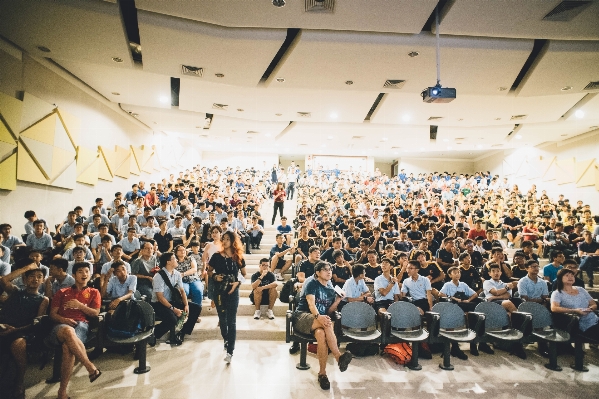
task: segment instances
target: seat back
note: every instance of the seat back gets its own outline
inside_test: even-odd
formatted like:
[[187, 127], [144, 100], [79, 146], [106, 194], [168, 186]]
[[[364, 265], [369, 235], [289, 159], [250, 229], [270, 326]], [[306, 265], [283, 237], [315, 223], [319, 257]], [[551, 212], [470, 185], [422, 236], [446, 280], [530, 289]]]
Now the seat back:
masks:
[[482, 302], [476, 306], [475, 311], [485, 314], [485, 330], [500, 330], [510, 325], [509, 318], [506, 310], [500, 305], [496, 303], [492, 302]]
[[530, 313], [532, 316], [532, 325], [534, 330], [542, 329], [553, 325], [552, 316], [548, 309], [542, 305], [538, 303], [532, 302], [524, 302], [518, 307], [518, 311], [521, 312]]
[[466, 327], [464, 311], [457, 305], [453, 303], [445, 302], [441, 302], [434, 305], [431, 311], [439, 314], [440, 318], [439, 327], [442, 329], [462, 329]]
[[398, 329], [412, 329], [417, 327], [421, 327], [421, 316], [419, 310], [414, 304], [408, 302], [400, 301], [392, 304], [387, 310], [391, 315], [391, 327]]
[[369, 304], [362, 302], [348, 302], [343, 308], [341, 312], [341, 324], [343, 328], [360, 329], [365, 329], [371, 327], [376, 327], [376, 314], [373, 308]]

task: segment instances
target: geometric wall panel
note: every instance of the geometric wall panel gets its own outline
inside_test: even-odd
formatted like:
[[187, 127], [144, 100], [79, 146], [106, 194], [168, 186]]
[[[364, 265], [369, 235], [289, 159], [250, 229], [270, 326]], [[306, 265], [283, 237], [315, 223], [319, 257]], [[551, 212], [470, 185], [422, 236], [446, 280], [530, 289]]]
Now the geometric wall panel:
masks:
[[65, 128], [73, 147], [77, 147], [79, 141], [81, 129], [81, 124], [79, 118], [76, 117], [67, 112], [62, 109], [57, 109], [58, 116], [59, 116]]
[[16, 141], [12, 134], [10, 132], [5, 124], [0, 120], [0, 142], [2, 142], [16, 146]]
[[49, 184], [56, 187], [66, 188], [71, 190], [75, 188], [76, 176], [76, 163], [74, 158], [70, 160], [70, 164], [55, 178]]
[[572, 158], [566, 158], [557, 160], [556, 176], [558, 185], [573, 183], [576, 181], [575, 168], [575, 160], [572, 156]]
[[73, 153], [77, 152], [76, 151], [76, 147], [71, 140], [63, 124], [61, 119], [57, 115], [56, 122], [56, 127], [55, 129], [53, 145], [64, 150], [67, 150]]
[[[55, 147], [53, 149], [52, 165], [51, 180], [55, 179], [66, 171], [70, 164], [74, 162], [76, 158], [76, 152], [67, 151], [61, 148]], [[73, 183], [76, 181], [73, 179]]]
[[52, 146], [54, 145], [54, 135], [56, 130], [57, 124], [57, 116], [53, 113], [42, 119], [28, 128], [27, 130], [21, 132], [20, 136], [29, 138], [37, 141], [45, 143]]
[[595, 184], [595, 168], [593, 167], [595, 163], [595, 158], [590, 160], [582, 161], [577, 161], [575, 166], [576, 178], [576, 187], [584, 187], [591, 186]]
[[21, 131], [20, 126], [22, 114], [23, 104], [22, 102], [7, 95], [3, 93], [0, 93], [0, 115], [3, 120], [6, 121], [7, 127], [11, 130], [13, 135], [15, 139], [17, 138], [20, 131]]
[[599, 164], [595, 164], [594, 167], [595, 173], [595, 186], [597, 191], [599, 191]]
[[9, 190], [15, 190], [17, 181], [17, 155], [15, 152], [14, 154], [0, 162], [0, 189]]
[[22, 143], [18, 143], [17, 162], [17, 179], [19, 180], [42, 184], [47, 185], [48, 181], [47, 177], [43, 174], [38, 165], [31, 156], [28, 151], [24, 148]]
[[52, 113], [55, 108], [53, 104], [50, 104], [26, 92], [23, 99], [23, 108], [19, 131], [22, 131], [26, 129], [30, 126], [36, 123], [46, 116]]
[[[49, 144], [28, 138], [22, 135], [20, 138], [22, 144], [26, 146], [29, 154], [40, 169], [41, 173], [45, 176], [45, 179], [50, 180], [52, 172], [53, 152], [53, 146]], [[25, 180], [27, 179], [22, 179], [19, 177], [20, 180]]]
[[98, 175], [99, 155], [97, 151], [90, 150], [86, 148], [79, 146], [77, 154], [77, 176], [76, 178], [77, 182], [83, 183], [91, 185], [96, 185], [98, 180]]
[[0, 162], [11, 155], [12, 155], [16, 147], [16, 144], [11, 144], [0, 141]]
[[130, 176], [130, 169], [131, 163], [130, 159], [131, 155], [131, 149], [121, 147], [117, 145], [115, 147], [115, 168], [114, 175], [128, 179]]
[[155, 169], [154, 165], [156, 157], [155, 152], [155, 146], [151, 146], [153, 147], [148, 148], [146, 154], [148, 159], [143, 162], [141, 167], [142, 171], [144, 171], [148, 173], [154, 173]]
[[113, 171], [115, 161], [114, 160], [114, 152], [105, 147], [99, 146], [98, 148], [100, 155], [98, 166], [98, 178], [107, 181], [113, 181], [114, 176]]
[[541, 160], [539, 156], [531, 156], [528, 160], [528, 164], [529, 168], [528, 173], [528, 180], [537, 179], [541, 176], [542, 169]]
[[141, 173], [140, 165], [140, 161], [143, 155], [143, 147], [142, 145], [140, 149], [136, 149], [134, 146], [130, 146], [131, 151], [130, 162], [130, 173], [139, 176]]
[[546, 158], [542, 158], [540, 162], [541, 162], [542, 178], [543, 181], [551, 181], [556, 179], [556, 168], [557, 170], [556, 161], [556, 156]]

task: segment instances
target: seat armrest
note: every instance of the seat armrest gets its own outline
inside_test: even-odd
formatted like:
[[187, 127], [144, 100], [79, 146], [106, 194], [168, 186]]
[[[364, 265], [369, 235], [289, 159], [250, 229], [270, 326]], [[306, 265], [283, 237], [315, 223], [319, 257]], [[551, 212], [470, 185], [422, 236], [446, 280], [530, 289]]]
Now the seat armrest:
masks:
[[438, 301], [441, 302], [452, 302], [451, 298], [449, 297], [439, 297]]
[[532, 316], [530, 313], [520, 312], [516, 311], [511, 313], [511, 324], [512, 328], [516, 329], [522, 332], [525, 337], [529, 336], [532, 332]]
[[572, 340], [576, 339], [579, 332], [579, 323], [580, 317], [579, 315], [563, 313], [552, 313], [552, 317], [554, 325], [557, 328], [565, 331], [569, 333]]
[[440, 314], [438, 313], [429, 311], [425, 313], [425, 317], [427, 321], [427, 324], [430, 336], [434, 337], [438, 337], [439, 336], [440, 324]]
[[467, 315], [468, 328], [474, 331], [479, 338], [485, 334], [485, 321], [486, 317], [483, 313], [477, 312], [469, 312]]

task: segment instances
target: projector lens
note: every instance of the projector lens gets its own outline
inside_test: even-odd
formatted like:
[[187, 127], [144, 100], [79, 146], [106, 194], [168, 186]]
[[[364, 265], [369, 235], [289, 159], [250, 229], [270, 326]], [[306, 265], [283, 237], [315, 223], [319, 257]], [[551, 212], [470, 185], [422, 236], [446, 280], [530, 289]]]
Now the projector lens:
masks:
[[438, 94], [438, 90], [437, 89], [433, 89], [432, 92], [433, 95], [437, 95]]

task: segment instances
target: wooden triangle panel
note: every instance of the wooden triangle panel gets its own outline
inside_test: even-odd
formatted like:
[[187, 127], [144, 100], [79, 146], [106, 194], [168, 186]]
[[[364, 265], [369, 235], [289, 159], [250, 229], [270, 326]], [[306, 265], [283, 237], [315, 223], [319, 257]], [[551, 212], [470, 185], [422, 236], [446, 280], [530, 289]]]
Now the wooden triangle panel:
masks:
[[[98, 148], [100, 152], [102, 158], [110, 175], [110, 180], [108, 181], [112, 181], [112, 177], [114, 176], [115, 166], [115, 159], [114, 152], [109, 149], [105, 147], [99, 146]], [[101, 172], [102, 171], [102, 167], [100, 167]]]
[[79, 146], [77, 152], [77, 176], [78, 176], [91, 166], [93, 163], [97, 162], [99, 153], [81, 146]]
[[8, 143], [9, 144], [16, 145], [16, 142], [13, 136], [3, 122], [0, 119], [0, 142]]
[[575, 182], [575, 160], [572, 156], [571, 158], [565, 158], [556, 160], [557, 165], [556, 172], [557, 184], [559, 185], [573, 183]]
[[542, 171], [542, 180], [545, 181], [551, 181], [556, 179], [556, 157], [554, 156], [552, 157], [544, 158], [541, 160], [543, 173]]
[[44, 175], [43, 175], [38, 166], [21, 143], [18, 144], [17, 161], [17, 179], [19, 180], [42, 184], [47, 185], [48, 181]]
[[115, 148], [115, 154], [116, 162], [115, 160], [116, 170], [114, 171], [114, 175], [125, 178], [130, 178], [130, 159], [131, 153], [130, 149], [124, 148], [117, 145]]
[[58, 115], [61, 120], [68, 135], [72, 143], [73, 147], [77, 146], [79, 142], [79, 138], [81, 137], [81, 124], [80, 119], [67, 112], [62, 109], [58, 109]]
[[3, 142], [0, 141], [0, 162], [7, 158], [14, 153], [16, 148], [16, 144], [10, 144]]
[[528, 179], [532, 180], [541, 177], [542, 169], [542, 165], [541, 158], [538, 156], [532, 156], [528, 158]]
[[92, 185], [96, 185], [98, 181], [99, 175], [99, 168], [100, 162], [99, 158], [95, 158], [93, 162], [84, 170], [80, 174], [78, 171], [77, 182]]
[[41, 142], [51, 145], [54, 145], [54, 137], [56, 126], [56, 121], [57, 117], [56, 114], [53, 114], [39, 121], [21, 133], [21, 137], [25, 137]]
[[141, 170], [147, 173], [153, 173], [156, 171], [155, 166], [155, 158], [156, 158], [154, 153], [152, 153], [149, 158], [143, 166]]
[[55, 147], [53, 148], [52, 169], [51, 180], [53, 180], [60, 176], [75, 159], [75, 153], [70, 151], [66, 151], [61, 148]]
[[61, 119], [58, 117], [56, 119], [56, 125], [54, 137], [54, 141], [53, 145], [64, 150], [69, 151], [75, 154], [76, 148], [73, 144], [69, 136], [66, 131]]
[[131, 151], [130, 160], [130, 170], [132, 174], [139, 176], [141, 173], [140, 165], [139, 160], [141, 158], [143, 151], [143, 146], [139, 147], [141, 148], [135, 148], [132, 144], [130, 147]]
[[595, 170], [594, 172], [595, 158], [590, 160], [582, 161], [576, 161], [576, 187], [584, 187], [591, 186], [595, 184]]
[[15, 190], [17, 181], [17, 154], [15, 153], [0, 163], [0, 189], [7, 190]]
[[28, 138], [24, 136], [21, 136], [20, 139], [22, 143], [26, 146], [34, 160], [40, 169], [42, 174], [49, 180], [52, 174], [53, 152], [53, 148], [51, 145]]
[[20, 125], [22, 117], [23, 104], [21, 101], [0, 92], [0, 115], [4, 121], [6, 121], [7, 126], [12, 132], [13, 138], [17, 139], [21, 130]]
[[74, 189], [76, 181], [76, 163], [74, 157], [68, 166], [64, 170], [60, 175], [50, 182], [51, 186], [69, 189]]
[[22, 113], [19, 131], [23, 131], [36, 123], [48, 115], [54, 113], [55, 106], [26, 92], [24, 96], [22, 109]]

